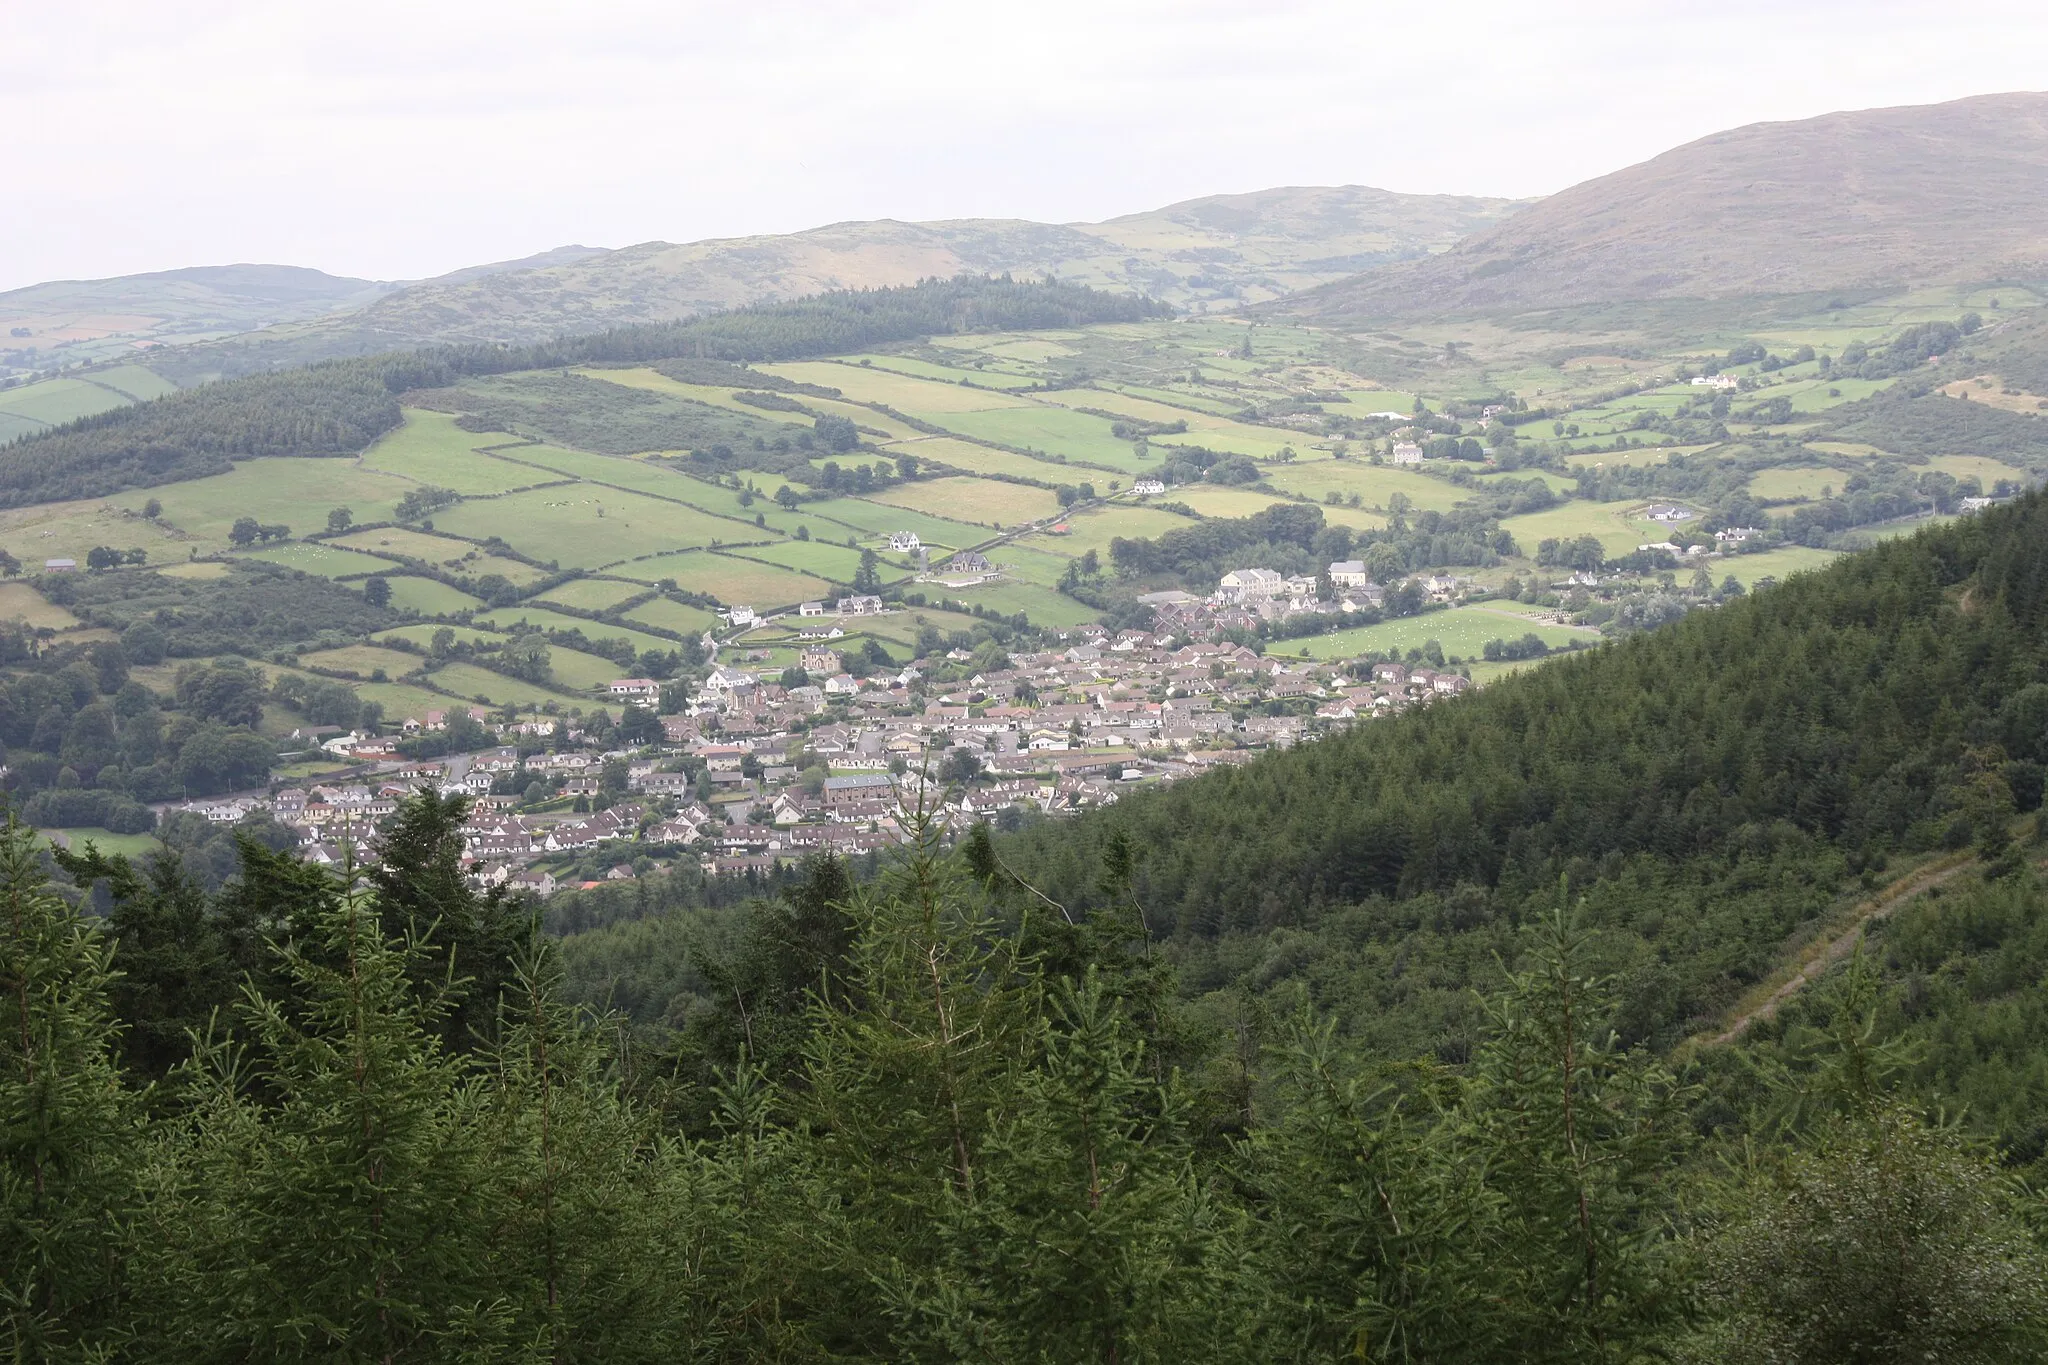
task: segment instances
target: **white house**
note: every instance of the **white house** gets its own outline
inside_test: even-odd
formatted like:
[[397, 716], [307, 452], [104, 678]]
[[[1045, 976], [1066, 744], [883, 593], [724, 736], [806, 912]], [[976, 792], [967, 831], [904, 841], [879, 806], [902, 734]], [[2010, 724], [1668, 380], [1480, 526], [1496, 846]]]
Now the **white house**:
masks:
[[827, 613], [823, 601], [804, 601], [799, 608], [799, 615], [803, 617], [822, 617]]
[[838, 609], [840, 614], [861, 616], [882, 614], [882, 603], [879, 596], [851, 596], [840, 599]]
[[1423, 455], [1420, 445], [1412, 442], [1398, 442], [1392, 448], [1392, 463], [1396, 465], [1418, 465], [1422, 463]]
[[1339, 588], [1362, 588], [1368, 586], [1371, 580], [1362, 561], [1358, 560], [1333, 561], [1327, 565], [1327, 574], [1333, 586]]
[[906, 531], [897, 531], [890, 534], [888, 543], [890, 551], [905, 553], [915, 552], [921, 548], [921, 541], [917, 533]]
[[1273, 570], [1253, 568], [1231, 571], [1221, 578], [1216, 596], [1223, 602], [1232, 603], [1267, 600], [1287, 592], [1287, 579]]
[[721, 613], [731, 625], [737, 627], [750, 626], [756, 623], [757, 619], [755, 611], [751, 607], [739, 605], [735, 605]]
[[1166, 486], [1163, 481], [1158, 479], [1146, 478], [1135, 480], [1131, 486], [1131, 490], [1134, 495], [1141, 497], [1156, 496], [1165, 493]]
[[660, 691], [660, 684], [655, 680], [643, 678], [614, 679], [609, 685], [608, 691], [612, 697], [625, 699], [658, 698]]

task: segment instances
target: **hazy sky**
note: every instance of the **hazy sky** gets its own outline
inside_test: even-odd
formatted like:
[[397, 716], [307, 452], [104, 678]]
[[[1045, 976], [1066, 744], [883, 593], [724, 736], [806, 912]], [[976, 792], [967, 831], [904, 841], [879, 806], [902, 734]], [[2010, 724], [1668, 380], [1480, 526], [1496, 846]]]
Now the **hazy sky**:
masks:
[[1706, 5], [1352, 0], [1336, 3], [1087, 0], [697, 4], [681, 0], [416, 0], [310, 4], [281, 0], [11, 0], [0, 12], [0, 286], [233, 261], [286, 262], [379, 279], [412, 278], [573, 242], [601, 245], [783, 231], [844, 219], [1011, 216], [1060, 221], [1099, 219], [1199, 195], [1287, 184], [1361, 183], [1414, 192], [1542, 194], [1737, 123], [2048, 86], [2048, 4], [1985, 0], [1960, 8], [1879, 0], [1725, 0]]

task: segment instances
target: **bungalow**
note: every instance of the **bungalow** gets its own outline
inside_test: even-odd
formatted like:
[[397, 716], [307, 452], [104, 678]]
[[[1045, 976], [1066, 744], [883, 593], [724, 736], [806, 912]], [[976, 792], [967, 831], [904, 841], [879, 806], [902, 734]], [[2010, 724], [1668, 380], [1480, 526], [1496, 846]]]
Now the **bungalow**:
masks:
[[643, 678], [628, 678], [612, 680], [608, 689], [611, 696], [615, 698], [651, 699], [658, 698], [661, 685], [655, 680]]
[[71, 558], [51, 558], [45, 560], [44, 567], [45, 571], [51, 573], [63, 573], [76, 571], [77, 561]]
[[823, 601], [803, 601], [799, 607], [799, 616], [804, 617], [822, 617], [827, 613]]

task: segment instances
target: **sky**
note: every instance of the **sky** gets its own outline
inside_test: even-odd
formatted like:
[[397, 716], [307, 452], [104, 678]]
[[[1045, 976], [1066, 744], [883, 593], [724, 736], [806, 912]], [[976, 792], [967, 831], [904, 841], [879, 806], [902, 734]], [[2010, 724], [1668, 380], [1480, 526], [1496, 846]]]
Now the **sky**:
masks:
[[212, 0], [15, 0], [0, 27], [0, 287], [240, 261], [289, 263], [374, 279], [411, 279], [574, 242], [598, 246], [788, 231], [849, 219], [989, 216], [1087, 222], [1203, 195], [1286, 185], [1355, 183], [1419, 193], [1542, 195], [1735, 124], [2048, 86], [2048, 4], [1981, 0], [1958, 11], [1916, 0], [1734, 0], [1688, 7], [1598, 2], [1187, 0], [982, 0], [703, 4], [680, 0], [351, 0], [347, 6]]

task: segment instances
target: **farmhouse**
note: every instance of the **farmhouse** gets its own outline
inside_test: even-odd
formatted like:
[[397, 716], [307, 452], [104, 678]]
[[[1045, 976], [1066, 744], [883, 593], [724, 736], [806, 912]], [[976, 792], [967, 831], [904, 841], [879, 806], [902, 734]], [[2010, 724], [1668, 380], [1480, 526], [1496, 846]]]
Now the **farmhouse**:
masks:
[[749, 606], [735, 605], [720, 613], [733, 627], [752, 626], [757, 621], [756, 612]]
[[908, 531], [897, 531], [890, 534], [888, 543], [890, 551], [904, 553], [915, 552], [921, 548], [921, 539], [916, 533]]
[[948, 560], [944, 568], [948, 573], [988, 573], [993, 569], [990, 561], [982, 554], [972, 551], [961, 551]]
[[76, 560], [71, 558], [51, 558], [45, 560], [44, 567], [46, 572], [59, 573], [75, 571], [77, 564]]
[[1412, 442], [1398, 442], [1392, 448], [1392, 463], [1396, 465], [1421, 465], [1423, 456], [1421, 446]]
[[1141, 497], [1156, 496], [1165, 493], [1166, 486], [1162, 480], [1146, 478], [1135, 480], [1131, 486], [1131, 490], [1134, 495]]

